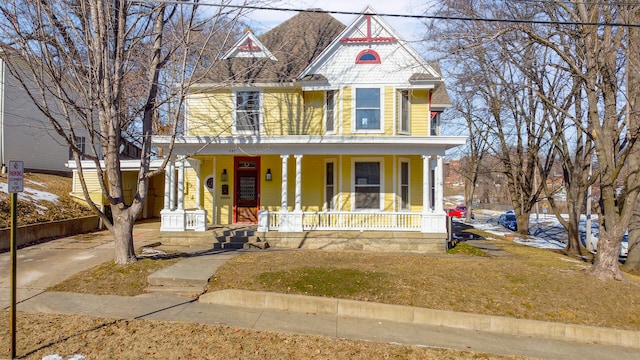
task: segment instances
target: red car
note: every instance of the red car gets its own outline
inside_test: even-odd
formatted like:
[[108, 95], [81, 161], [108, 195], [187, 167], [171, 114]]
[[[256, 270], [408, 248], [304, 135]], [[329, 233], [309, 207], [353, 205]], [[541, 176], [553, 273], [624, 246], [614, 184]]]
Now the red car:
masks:
[[[459, 205], [453, 210], [460, 212], [461, 216], [458, 217], [466, 217], [467, 211], [467, 207], [464, 205]], [[471, 216], [471, 219], [474, 219], [474, 215], [472, 211], [470, 218]]]
[[459, 218], [462, 218], [463, 216], [462, 212], [456, 209], [446, 209], [447, 216]]

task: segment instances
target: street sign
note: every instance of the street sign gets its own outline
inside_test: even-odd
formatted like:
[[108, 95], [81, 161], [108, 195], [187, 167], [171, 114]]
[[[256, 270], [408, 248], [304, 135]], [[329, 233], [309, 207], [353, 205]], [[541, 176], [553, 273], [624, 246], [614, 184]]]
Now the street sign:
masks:
[[21, 161], [9, 161], [8, 178], [8, 193], [16, 193], [23, 192], [24, 167], [24, 163]]

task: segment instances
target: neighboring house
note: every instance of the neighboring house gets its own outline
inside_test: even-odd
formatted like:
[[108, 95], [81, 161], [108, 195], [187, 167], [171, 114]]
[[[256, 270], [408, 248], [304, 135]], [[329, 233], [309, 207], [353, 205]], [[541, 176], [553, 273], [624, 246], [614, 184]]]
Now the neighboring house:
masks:
[[[125, 159], [132, 156], [141, 150], [135, 147], [129, 150], [134, 152], [124, 156], [125, 150], [120, 161], [120, 168], [123, 175], [123, 190], [126, 203], [131, 203], [137, 191], [137, 179], [141, 163], [140, 159]], [[81, 163], [83, 171], [84, 179], [91, 201], [108, 214], [110, 214], [109, 203], [103, 193], [102, 188], [98, 180], [99, 178], [94, 161], [84, 160]], [[143, 209], [138, 218], [155, 218], [160, 217], [160, 212], [163, 208], [164, 180], [163, 176], [150, 177], [147, 195]], [[71, 196], [82, 202], [86, 202], [83, 192], [81, 181], [78, 175], [78, 165], [75, 161], [70, 160], [67, 165], [72, 172], [72, 187]], [[162, 162], [161, 160], [153, 160], [150, 165], [151, 170], [155, 170], [159, 169]], [[100, 165], [104, 170], [105, 166], [102, 161]]]
[[[346, 27], [327, 13], [301, 12], [260, 37], [248, 32], [226, 53], [206, 79], [191, 87], [188, 95], [184, 137], [177, 138], [172, 165], [177, 171], [166, 171], [164, 204], [161, 229], [167, 231], [204, 230], [207, 224], [256, 224], [259, 231], [302, 232], [317, 230], [369, 230], [421, 232], [444, 242], [446, 237], [446, 214], [443, 208], [443, 159], [446, 150], [464, 144], [466, 137], [439, 136], [439, 114], [451, 105], [438, 66], [428, 63], [368, 6], [353, 23]], [[154, 136], [154, 146], [168, 147], [171, 139], [165, 136]]]
[[62, 138], [55, 133], [49, 121], [40, 111], [19, 82], [10, 72], [4, 59], [0, 55], [0, 160], [4, 170], [9, 161], [23, 161], [26, 171], [42, 172], [64, 174], [71, 174], [66, 164], [69, 159], [69, 148]]

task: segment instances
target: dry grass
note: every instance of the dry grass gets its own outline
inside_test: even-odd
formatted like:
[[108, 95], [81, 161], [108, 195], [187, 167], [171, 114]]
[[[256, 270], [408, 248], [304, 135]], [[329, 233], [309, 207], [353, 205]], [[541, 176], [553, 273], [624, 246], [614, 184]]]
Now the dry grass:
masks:
[[[46, 174], [32, 173], [25, 173], [24, 178], [24, 184], [25, 192], [19, 194], [17, 206], [17, 221], [19, 226], [24, 225], [79, 217], [88, 216], [93, 214], [89, 208], [73, 200], [69, 194], [72, 189], [72, 182], [70, 178], [66, 177]], [[6, 228], [10, 227], [10, 198], [7, 193], [0, 192], [0, 228]], [[58, 196], [58, 202], [54, 202], [42, 200], [35, 202], [20, 200], [31, 192], [26, 188], [30, 188], [39, 191], [45, 191]], [[0, 182], [7, 183], [7, 174], [0, 174]]]
[[[306, 268], [351, 269], [372, 274], [381, 279], [375, 287], [361, 289], [357, 292], [340, 296], [350, 299], [510, 317], [581, 324], [632, 330], [640, 330], [640, 278], [629, 275], [626, 282], [601, 282], [583, 272], [590, 264], [569, 258], [556, 252], [528, 247], [505, 241], [495, 241], [509, 256], [491, 257], [454, 255], [444, 256], [431, 256], [353, 252], [293, 251], [275, 251], [243, 254], [226, 262], [211, 280], [208, 291], [230, 288], [318, 295], [314, 290], [322, 284], [308, 282], [306, 289], [298, 284]], [[280, 273], [280, 277], [270, 281], [263, 281], [262, 274]]]
[[182, 259], [178, 255], [173, 255], [139, 259], [136, 263], [127, 265], [119, 265], [112, 261], [107, 262], [87, 271], [81, 272], [76, 274], [64, 281], [51, 287], [46, 290], [53, 291], [61, 291], [102, 295], [136, 296], [145, 293], [145, 289], [148, 285], [147, 281], [147, 277], [154, 272], [171, 265]]
[[[142, 320], [120, 320], [74, 315], [57, 315], [20, 313], [18, 317], [17, 354], [23, 359], [40, 359], [46, 355], [61, 354], [65, 359], [74, 354], [82, 354], [87, 359], [343, 359], [440, 359], [444, 360], [461, 359], [518, 359], [522, 358], [489, 355], [478, 353], [395, 345], [312, 336], [247, 330], [224, 326]], [[0, 330], [0, 344], [3, 350], [0, 357], [7, 356], [9, 330], [3, 326]], [[0, 312], [0, 323], [8, 323], [8, 312]]]

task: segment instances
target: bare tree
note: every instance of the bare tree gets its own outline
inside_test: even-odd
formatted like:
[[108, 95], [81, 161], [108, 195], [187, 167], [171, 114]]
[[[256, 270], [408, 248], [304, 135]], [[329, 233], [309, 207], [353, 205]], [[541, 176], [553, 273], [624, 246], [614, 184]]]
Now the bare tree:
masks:
[[[562, 65], [581, 82], [586, 99], [586, 126], [580, 123], [578, 129], [584, 132], [593, 143], [598, 166], [596, 175], [600, 196], [597, 208], [600, 232], [596, 259], [590, 273], [601, 279], [622, 279], [618, 264], [618, 257], [621, 239], [629, 225], [637, 203], [640, 181], [638, 174], [638, 154], [636, 141], [638, 136], [637, 118], [628, 116], [624, 122], [624, 109], [629, 108], [628, 114], [635, 114], [635, 101], [627, 101], [626, 106], [621, 106], [624, 84], [624, 59], [637, 56], [624, 49], [630, 35], [624, 26], [593, 26], [594, 21], [609, 24], [619, 23], [623, 25], [629, 21], [629, 15], [638, 11], [638, 6], [630, 4], [586, 3], [579, 1], [544, 3], [544, 11], [550, 18], [584, 24], [564, 29], [573, 39], [572, 47], [565, 47], [555, 41], [554, 37], [550, 38], [530, 29], [522, 28], [530, 38], [554, 51], [562, 61]], [[638, 74], [631, 74], [627, 68], [627, 74], [634, 78]], [[582, 62], [575, 63], [575, 58], [582, 58]]]
[[[557, 132], [565, 128], [565, 119], [573, 120], [577, 140], [573, 146], [567, 146], [557, 137], [550, 137], [551, 145], [540, 148], [555, 148], [555, 154], [547, 152], [547, 157], [562, 159], [566, 179], [571, 178], [573, 199], [582, 205], [580, 192], [590, 185], [596, 185], [600, 196], [596, 208], [599, 218], [600, 231], [597, 254], [591, 273], [600, 279], [622, 279], [618, 264], [618, 256], [621, 239], [637, 209], [640, 180], [640, 152], [638, 148], [637, 83], [638, 73], [635, 62], [627, 60], [637, 56], [637, 34], [624, 24], [637, 24], [639, 6], [631, 3], [585, 2], [576, 0], [529, 3], [461, 2], [452, 0], [441, 2], [446, 10], [467, 17], [513, 19], [519, 21], [509, 25], [507, 20], [499, 26], [490, 26], [481, 21], [472, 21], [470, 25], [456, 23], [456, 31], [445, 35], [456, 38], [451, 53], [455, 55], [467, 49], [480, 48], [478, 53], [463, 53], [481, 67], [496, 61], [492, 68], [497, 76], [485, 79], [488, 96], [487, 106], [498, 129], [506, 129], [502, 121], [505, 97], [517, 96], [531, 100], [531, 93], [506, 93], [507, 86], [502, 82], [495, 82], [496, 77], [508, 83], [520, 82], [542, 100], [544, 120], [555, 119], [551, 128]], [[559, 97], [553, 83], [540, 82], [547, 76], [539, 76], [549, 67], [562, 71], [569, 80], [564, 90], [570, 96]], [[593, 149], [597, 163], [595, 175], [589, 179], [587, 171]], [[502, 47], [501, 52], [490, 52], [489, 42]], [[546, 24], [520, 22], [527, 19], [547, 20]], [[542, 52], [552, 55], [535, 62], [536, 56]], [[528, 106], [517, 103], [520, 109], [530, 111], [538, 106]], [[545, 132], [529, 132], [536, 137], [551, 136]], [[511, 108], [514, 119], [521, 115], [527, 116], [526, 111], [515, 112]], [[513, 67], [518, 68], [523, 77], [514, 77]], [[520, 134], [511, 140], [516, 144], [524, 138]], [[637, 240], [632, 240], [631, 251], [637, 251]], [[522, 51], [529, 47], [538, 49], [535, 53]], [[575, 223], [568, 225], [571, 233], [575, 233]], [[522, 168], [521, 175], [530, 176], [526, 168]], [[516, 145], [513, 150], [518, 154], [521, 148]], [[574, 209], [572, 217], [576, 218], [578, 212]], [[536, 148], [527, 146], [527, 152]], [[562, 101], [572, 99], [572, 104]], [[539, 173], [543, 173], [545, 168], [539, 168]]]
[[[429, 37], [438, 39], [438, 51], [442, 53], [454, 78], [458, 78], [457, 84], [465, 83], [470, 90], [465, 93], [483, 112], [474, 115], [483, 126], [473, 129], [485, 131], [475, 135], [483, 139], [491, 155], [501, 159], [500, 170], [507, 180], [507, 186], [511, 202], [518, 219], [518, 233], [528, 234], [530, 213], [540, 197], [543, 183], [553, 163], [547, 135], [550, 124], [545, 109], [532, 88], [531, 80], [522, 69], [536, 68], [539, 56], [533, 43], [519, 34], [511, 24], [462, 21], [452, 21], [445, 24], [441, 22], [431, 23]], [[504, 9], [491, 2], [463, 2], [453, 1], [442, 1], [442, 15], [465, 17], [503, 16]]]
[[[238, 10], [226, 11], [220, 6], [209, 19], [196, 16], [200, 9], [198, 1], [172, 2], [149, 2], [122, 0], [8, 0], [0, 5], [0, 33], [5, 49], [3, 53], [11, 71], [21, 82], [57, 134], [68, 143], [74, 153], [85, 198], [115, 238], [115, 263], [123, 264], [137, 261], [133, 245], [133, 225], [145, 202], [149, 178], [159, 172], [150, 169], [153, 152], [150, 141], [156, 124], [161, 124], [165, 132], [175, 136], [178, 131], [183, 96], [194, 78], [194, 70], [207, 53], [210, 59], [217, 57], [215, 51], [237, 22]], [[138, 137], [141, 153], [135, 195], [131, 201], [126, 201], [120, 164], [119, 149], [132, 136]], [[98, 172], [103, 195], [109, 201], [113, 221], [91, 201], [80, 159], [92, 160]], [[88, 145], [84, 150], [77, 140], [87, 135]], [[172, 83], [161, 83], [161, 77], [166, 80], [170, 70]], [[213, 48], [214, 54], [206, 52]]]

